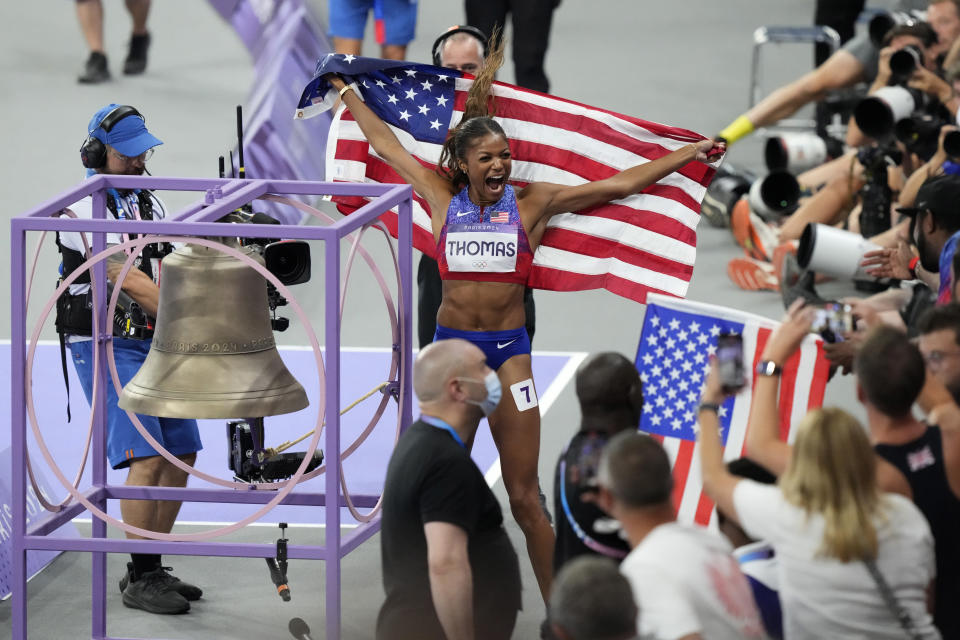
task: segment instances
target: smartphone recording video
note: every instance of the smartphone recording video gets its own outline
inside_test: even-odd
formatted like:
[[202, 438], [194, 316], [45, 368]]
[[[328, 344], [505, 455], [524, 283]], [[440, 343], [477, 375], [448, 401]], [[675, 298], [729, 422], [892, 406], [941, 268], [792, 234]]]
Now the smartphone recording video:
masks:
[[746, 383], [743, 356], [743, 345], [742, 336], [738, 334], [718, 335], [717, 349], [716, 353], [722, 389], [725, 394], [734, 394], [744, 387]]
[[853, 319], [852, 308], [849, 304], [835, 303], [828, 303], [822, 308], [817, 310], [811, 327], [811, 331], [820, 335], [827, 343], [843, 342], [845, 335], [853, 332]]

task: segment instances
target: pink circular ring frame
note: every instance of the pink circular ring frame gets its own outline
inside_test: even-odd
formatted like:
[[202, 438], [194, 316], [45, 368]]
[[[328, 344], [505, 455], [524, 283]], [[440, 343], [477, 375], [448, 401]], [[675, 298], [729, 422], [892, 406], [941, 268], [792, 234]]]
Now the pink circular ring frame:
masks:
[[[358, 249], [364, 259], [368, 264], [381, 287], [390, 317], [394, 344], [399, 344], [400, 340], [397, 314], [392, 297], [379, 269], [364, 248], [358, 245], [365, 229], [372, 225], [383, 233], [386, 239], [390, 250], [398, 287], [400, 286], [400, 276], [396, 253], [388, 232], [381, 223], [377, 222], [370, 225], [364, 226], [356, 236], [352, 245], [347, 265], [340, 305], [340, 316], [342, 320], [346, 294], [346, 287], [349, 281], [350, 271]], [[240, 489], [235, 483], [222, 481], [218, 478], [205, 474], [182, 462], [167, 451], [147, 433], [143, 430], [142, 425], [136, 417], [128, 412], [137, 428], [160, 454], [173, 464], [188, 473], [232, 489]], [[377, 410], [365, 429], [341, 455], [341, 461], [350, 456], [367, 438], [382, 416], [389, 398], [388, 394], [384, 396]], [[382, 505], [382, 494], [376, 504], [368, 514], [361, 514], [354, 506], [349, 494], [341, 463], [340, 470], [341, 474], [340, 481], [344, 494], [346, 505], [351, 513], [358, 521], [365, 522], [372, 520]], [[297, 474], [285, 483], [256, 483], [252, 485], [242, 485], [243, 489], [252, 486], [259, 488], [263, 487], [271, 490], [280, 487], [287, 488], [290, 483], [296, 484], [316, 477], [325, 471], [325, 464], [315, 471], [305, 474], [299, 468]], [[262, 198], [291, 205], [311, 215], [330, 222], [334, 221], [331, 217], [308, 205], [296, 200], [279, 196], [268, 195]], [[65, 479], [49, 454], [38, 428], [33, 410], [32, 393], [28, 396], [28, 404], [31, 411], [31, 424], [46, 459], [51, 465], [62, 484], [66, 485]], [[246, 519], [228, 527], [194, 535], [206, 537], [197, 539], [204, 539], [227, 533], [248, 524]], [[107, 347], [112, 381], [119, 393], [119, 380], [116, 372], [112, 349], [112, 342], [108, 342]], [[317, 349], [318, 346], [309, 323], [305, 322], [312, 337], [312, 342], [318, 364], [318, 369], [323, 377], [322, 357]], [[118, 278], [122, 280], [132, 265], [132, 261], [138, 252], [129, 251], [127, 261]], [[400, 355], [394, 349], [389, 378], [392, 379], [396, 374]], [[50, 510], [58, 510], [69, 501], [70, 497], [79, 496], [75, 490], [70, 491], [71, 495], [58, 507], [50, 508], [38, 491], [42, 504]], [[81, 473], [88, 454], [90, 437], [92, 433], [92, 409], [87, 443], [80, 469]], [[322, 431], [322, 422], [318, 416], [318, 422], [321, 426], [315, 429], [315, 436], [308, 451], [311, 455], [315, 450], [319, 434], [317, 431]], [[91, 258], [90, 263], [96, 262], [119, 250], [119, 245], [111, 250], [98, 255], [95, 259]], [[251, 516], [249, 520], [258, 518], [273, 508], [275, 504], [268, 503], [261, 511]], [[295, 299], [281, 284], [280, 289], [293, 300], [294, 306], [303, 321], [304, 317]], [[119, 293], [115, 292], [108, 306], [108, 314], [114, 310]], [[211, 247], [229, 254], [234, 250], [218, 244]], [[132, 241], [125, 243], [123, 247], [130, 245], [139, 247], [149, 242], [141, 241]], [[49, 314], [49, 303], [40, 321], [41, 324]], [[400, 406], [398, 414], [402, 414], [403, 406], [403, 394], [400, 393]], [[395, 434], [394, 443], [399, 438], [400, 427], [399, 423]], [[85, 269], [86, 263], [75, 271], [82, 273]], [[171, 535], [153, 532], [158, 539], [163, 539], [158, 536]], [[34, 351], [31, 349], [29, 362], [31, 366]], [[402, 297], [397, 306], [402, 313]], [[59, 289], [51, 299], [52, 303], [59, 294]], [[266, 277], [270, 278], [272, 274], [261, 271]], [[36, 484], [31, 472], [31, 481], [36, 488]], [[119, 522], [107, 516], [107, 521]], [[120, 523], [120, 528], [126, 529], [127, 525]], [[89, 507], [88, 503], [80, 498], [82, 503]], [[283, 492], [283, 497], [287, 495], [290, 489]], [[406, 385], [408, 381], [402, 381], [401, 386]], [[257, 263], [253, 263], [254, 268], [260, 267]], [[30, 460], [28, 456], [27, 462], [29, 471]], [[234, 256], [242, 259], [245, 257], [241, 255]], [[75, 276], [65, 286], [72, 283]], [[95, 366], [98, 357], [95, 353]], [[197, 242], [197, 244], [206, 244], [206, 242]], [[100, 510], [92, 509], [96, 514]], [[278, 496], [277, 502], [283, 498]], [[180, 535], [176, 539], [183, 539]], [[94, 333], [98, 332], [95, 326]], [[86, 237], [84, 243], [86, 247]]]
[[[168, 541], [203, 541], [231, 533], [260, 518], [271, 510], [289, 494], [300, 480], [319, 442], [325, 409], [324, 385], [320, 384], [320, 405], [314, 434], [301, 465], [290, 479], [283, 483], [261, 483], [272, 489], [281, 487], [279, 492], [259, 510], [231, 525], [193, 534], [177, 534], [156, 532], [129, 525], [111, 516], [92, 503], [70, 484], [53, 459], [37, 426], [32, 390], [31, 369], [39, 333], [57, 299], [76, 278], [94, 264], [117, 252], [130, 248], [138, 248], [154, 242], [186, 242], [214, 249], [241, 260], [272, 282], [289, 301], [292, 307], [306, 327], [314, 352], [321, 381], [325, 380], [323, 362], [316, 336], [302, 308], [286, 286], [279, 282], [265, 267], [242, 253], [220, 243], [202, 238], [187, 238], [172, 236], [147, 236], [134, 240], [130, 240], [113, 246], [89, 258], [64, 280], [45, 305], [35, 327], [27, 360], [27, 406], [34, 434], [44, 458], [60, 482], [75, 499], [100, 519], [124, 531], [146, 538]], [[158, 443], [146, 430], [136, 415], [128, 411], [128, 415], [136, 428], [158, 453], [173, 465], [190, 474], [232, 489], [238, 489], [237, 483], [229, 483], [199, 471], [175, 457]], [[108, 341], [107, 346], [109, 368], [115, 386], [119, 392], [121, 387], [113, 358], [112, 342]], [[112, 317], [120, 291], [117, 287], [111, 297], [107, 310], [107, 317]], [[122, 282], [138, 252], [129, 255], [118, 277]], [[252, 485], [241, 485], [246, 491]]]

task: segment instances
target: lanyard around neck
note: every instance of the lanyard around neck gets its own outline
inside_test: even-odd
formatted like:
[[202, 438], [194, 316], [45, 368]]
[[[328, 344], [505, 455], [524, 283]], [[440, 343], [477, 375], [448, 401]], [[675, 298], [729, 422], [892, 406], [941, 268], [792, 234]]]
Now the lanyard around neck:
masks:
[[421, 415], [421, 420], [426, 423], [437, 428], [448, 431], [456, 443], [461, 447], [466, 448], [466, 446], [462, 439], [452, 426], [440, 419], [433, 416]]

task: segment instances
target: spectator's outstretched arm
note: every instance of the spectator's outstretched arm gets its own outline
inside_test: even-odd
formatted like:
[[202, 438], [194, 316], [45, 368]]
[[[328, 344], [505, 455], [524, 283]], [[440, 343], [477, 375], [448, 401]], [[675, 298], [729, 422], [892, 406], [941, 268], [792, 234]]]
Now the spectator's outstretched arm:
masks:
[[468, 533], [460, 527], [446, 522], [435, 521], [424, 524], [424, 529], [428, 551], [428, 563], [431, 592], [436, 611], [447, 638], [451, 640], [474, 640], [473, 592], [472, 575], [468, 554]]
[[740, 479], [730, 474], [723, 462], [723, 449], [719, 433], [720, 426], [718, 414], [711, 406], [721, 405], [727, 398], [723, 393], [716, 358], [712, 356], [710, 370], [705, 384], [698, 416], [701, 466], [704, 489], [720, 511], [733, 520], [737, 520], [733, 497], [734, 490]]
[[754, 129], [774, 124], [784, 118], [788, 117], [810, 102], [821, 99], [828, 90], [849, 86], [860, 80], [863, 75], [864, 67], [854, 55], [842, 49], [833, 54], [820, 66], [790, 83], [777, 89], [727, 126], [718, 136], [731, 144], [751, 133]]
[[[778, 477], [786, 470], [791, 454], [792, 447], [779, 438], [780, 424], [778, 401], [779, 376], [758, 376], [755, 383], [752, 409], [747, 429], [746, 444], [746, 455]], [[789, 308], [783, 321], [772, 334], [764, 348], [761, 359], [773, 362], [781, 368], [793, 353], [798, 349], [804, 337], [810, 332], [813, 316], [813, 308], [803, 308], [803, 300], [798, 300]]]

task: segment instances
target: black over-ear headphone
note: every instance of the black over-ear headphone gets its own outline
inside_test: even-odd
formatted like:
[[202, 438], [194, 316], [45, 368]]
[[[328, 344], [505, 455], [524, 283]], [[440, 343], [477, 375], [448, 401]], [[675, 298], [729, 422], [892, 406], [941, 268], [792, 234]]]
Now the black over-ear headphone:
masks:
[[433, 64], [436, 66], [441, 66], [441, 57], [440, 55], [442, 46], [446, 39], [457, 33], [467, 33], [478, 39], [482, 43], [483, 55], [485, 59], [488, 52], [488, 40], [485, 34], [480, 30], [474, 27], [467, 25], [453, 25], [441, 34], [436, 40], [432, 48], [433, 56]]
[[80, 150], [81, 160], [84, 167], [91, 169], [99, 169], [106, 165], [106, 145], [93, 135], [99, 128], [108, 133], [119, 121], [129, 116], [136, 116], [145, 121], [145, 119], [135, 107], [120, 104], [104, 116], [96, 127], [90, 130]]

